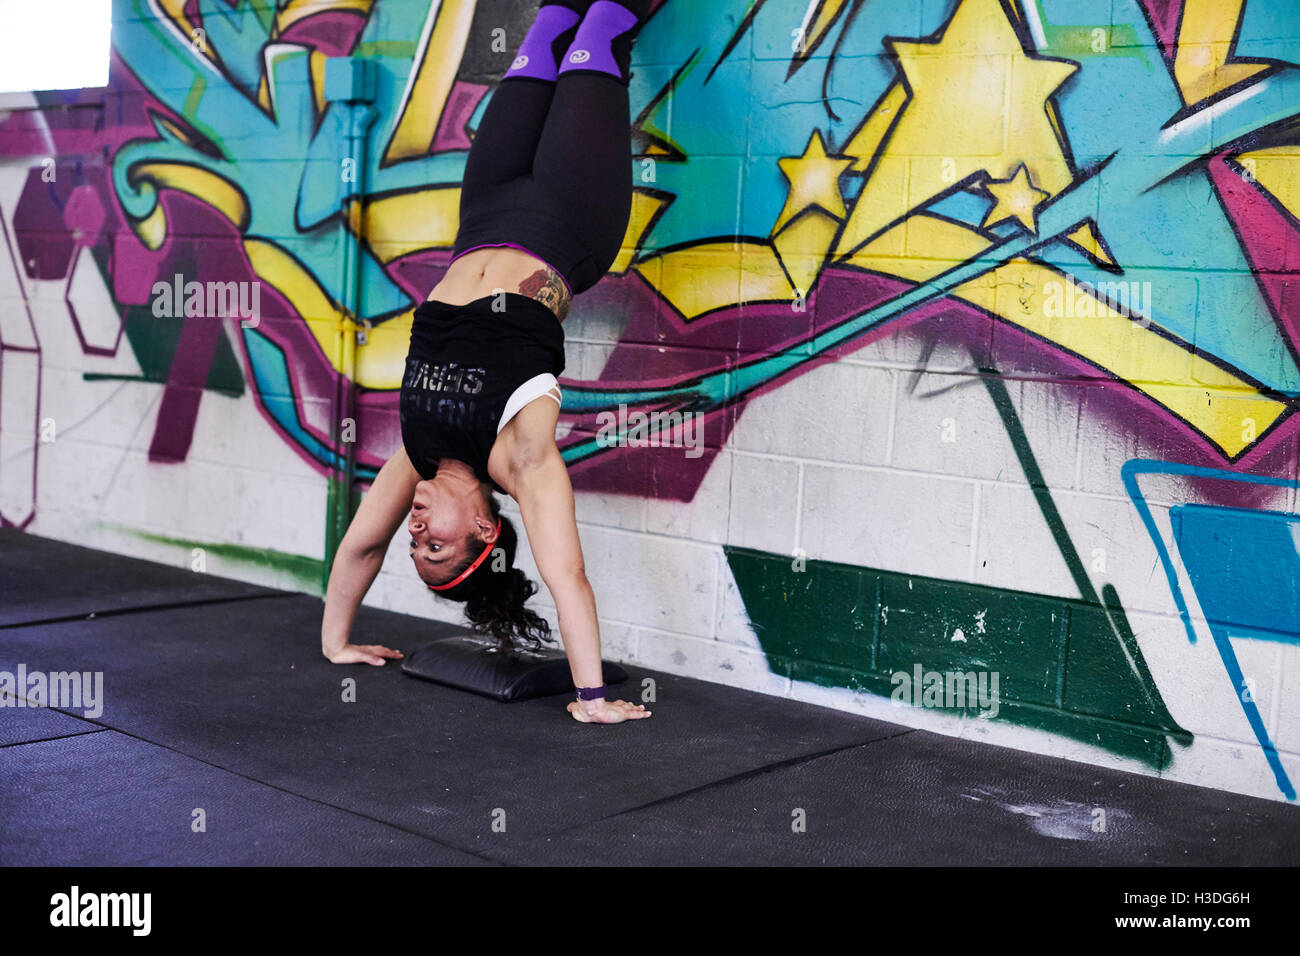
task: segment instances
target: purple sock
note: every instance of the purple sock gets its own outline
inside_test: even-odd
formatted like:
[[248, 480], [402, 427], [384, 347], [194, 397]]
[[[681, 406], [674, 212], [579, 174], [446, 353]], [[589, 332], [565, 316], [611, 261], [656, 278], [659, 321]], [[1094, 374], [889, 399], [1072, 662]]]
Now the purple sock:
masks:
[[562, 75], [569, 72], [597, 72], [609, 74], [625, 82], [627, 78], [627, 64], [631, 45], [625, 38], [621, 43], [616, 40], [638, 27], [639, 19], [636, 14], [611, 0], [596, 0], [583, 18], [572, 43], [557, 72]]
[[552, 81], [557, 80], [558, 72], [553, 45], [556, 39], [575, 25], [580, 19], [579, 14], [567, 7], [556, 4], [547, 4], [540, 8], [534, 21], [517, 52], [517, 56], [503, 78], [524, 77]]

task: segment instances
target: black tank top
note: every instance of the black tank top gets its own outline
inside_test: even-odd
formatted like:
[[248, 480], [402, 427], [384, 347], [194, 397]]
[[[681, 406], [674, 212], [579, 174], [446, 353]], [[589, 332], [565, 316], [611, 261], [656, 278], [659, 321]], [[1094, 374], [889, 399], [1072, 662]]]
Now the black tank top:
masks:
[[557, 315], [539, 301], [518, 293], [499, 293], [462, 305], [427, 300], [414, 310], [410, 345], [400, 393], [399, 406], [402, 440], [410, 462], [424, 479], [434, 478], [440, 457], [466, 462], [481, 481], [490, 482], [495, 490], [503, 491], [489, 475], [486, 464], [497, 435], [497, 427], [509, 397], [524, 382], [542, 373], [561, 374], [565, 365], [563, 330]]

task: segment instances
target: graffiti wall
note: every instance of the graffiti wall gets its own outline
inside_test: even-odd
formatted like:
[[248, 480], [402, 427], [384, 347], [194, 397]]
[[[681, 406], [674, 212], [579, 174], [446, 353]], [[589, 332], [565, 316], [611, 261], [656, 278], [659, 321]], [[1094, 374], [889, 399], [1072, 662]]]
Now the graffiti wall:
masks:
[[[1300, 460], [1300, 11], [1291, 0], [665, 0], [641, 33], [631, 78], [634, 205], [623, 251], [607, 279], [577, 300], [565, 324], [569, 364], [560, 430], [609, 654], [620, 659], [968, 737], [1291, 801], [1300, 775]], [[115, 0], [109, 87], [2, 97], [0, 109], [0, 521], [31, 532], [320, 593], [324, 560], [353, 499], [399, 442], [395, 404], [413, 310], [443, 273], [456, 232], [459, 183], [478, 120], [536, 7], [502, 0]], [[433, 604], [395, 548], [370, 600], [403, 611], [455, 621], [458, 607]], [[332, 59], [349, 56], [374, 64], [350, 87]]]

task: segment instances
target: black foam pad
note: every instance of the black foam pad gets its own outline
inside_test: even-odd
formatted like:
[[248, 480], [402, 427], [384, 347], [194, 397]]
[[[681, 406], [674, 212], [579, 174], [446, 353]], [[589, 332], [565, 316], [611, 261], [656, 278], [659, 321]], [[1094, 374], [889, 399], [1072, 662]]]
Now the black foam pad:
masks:
[[[402, 670], [407, 675], [439, 683], [506, 702], [523, 700], [575, 691], [568, 659], [562, 650], [516, 650], [504, 653], [498, 650], [495, 640], [475, 634], [465, 634], [439, 640], [417, 649], [403, 659]], [[627, 680], [627, 673], [617, 664], [602, 661], [603, 681], [607, 685]]]

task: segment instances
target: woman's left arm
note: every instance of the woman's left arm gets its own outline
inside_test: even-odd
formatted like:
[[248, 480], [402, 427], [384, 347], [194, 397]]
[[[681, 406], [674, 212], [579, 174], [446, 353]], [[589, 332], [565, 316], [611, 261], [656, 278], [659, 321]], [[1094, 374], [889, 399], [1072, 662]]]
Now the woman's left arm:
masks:
[[[586, 575], [576, 519], [574, 497], [567, 468], [553, 440], [535, 443], [531, 452], [519, 452], [514, 455], [510, 475], [512, 493], [518, 503], [537, 567], [555, 601], [562, 639], [569, 660], [575, 687], [596, 687], [603, 683], [598, 621], [594, 593]], [[581, 722], [612, 723], [650, 716], [649, 710], [620, 700], [601, 700], [571, 703], [568, 711]]]

